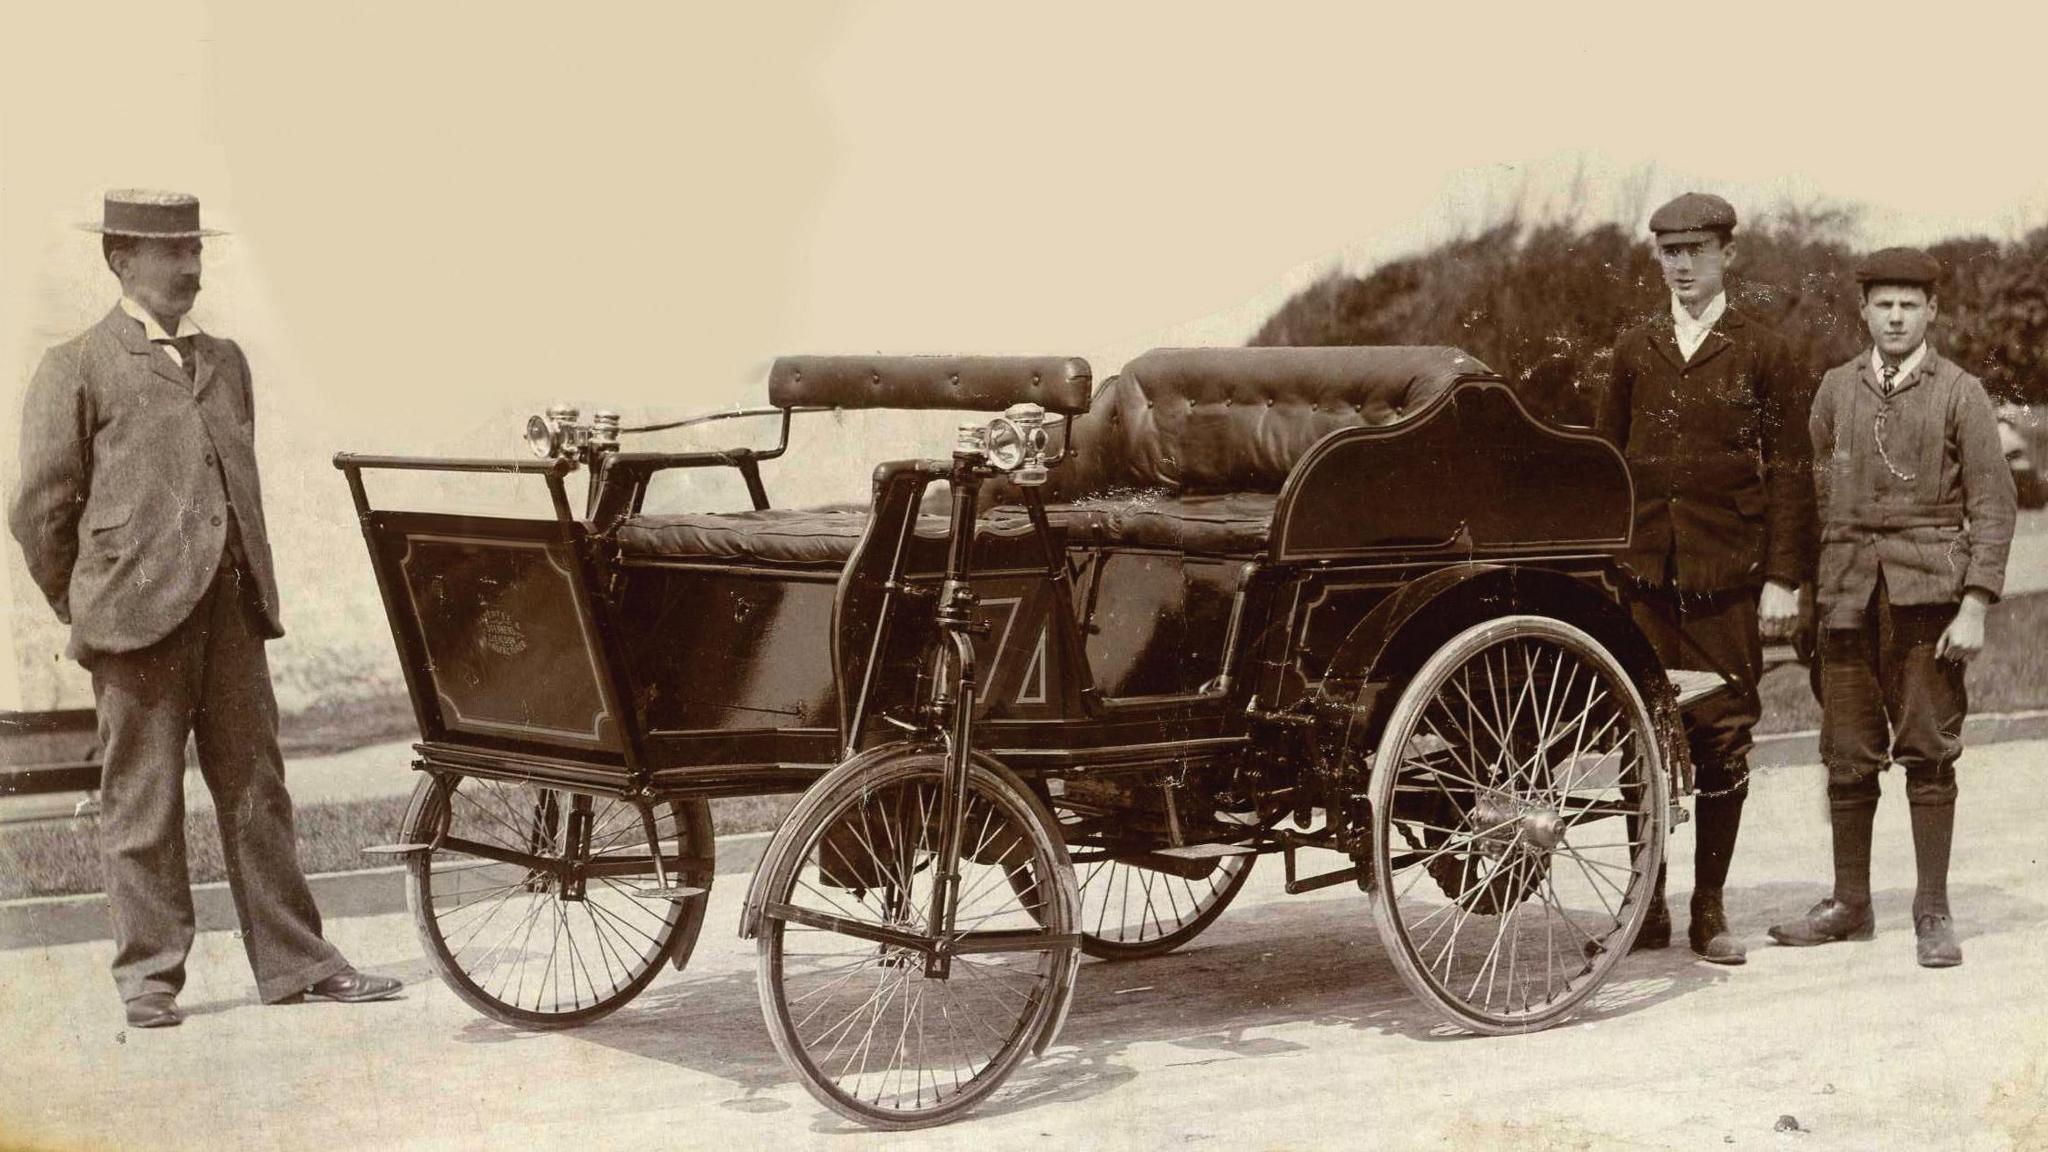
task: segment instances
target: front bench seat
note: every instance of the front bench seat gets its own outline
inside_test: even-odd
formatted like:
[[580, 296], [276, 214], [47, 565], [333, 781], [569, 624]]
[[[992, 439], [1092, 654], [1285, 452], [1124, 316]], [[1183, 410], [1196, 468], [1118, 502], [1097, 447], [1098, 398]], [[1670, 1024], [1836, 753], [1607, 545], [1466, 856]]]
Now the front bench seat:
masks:
[[[870, 516], [866, 509], [769, 509], [726, 513], [641, 514], [621, 520], [614, 537], [623, 558], [705, 560], [815, 567], [841, 567], [852, 554]], [[935, 527], [942, 536], [946, 523], [941, 518]]]
[[[644, 514], [622, 521], [615, 538], [622, 557], [632, 559], [700, 560], [805, 567], [841, 567], [851, 557], [869, 517], [865, 510], [772, 509], [731, 513]], [[1049, 522], [1064, 531], [1071, 545], [1180, 550], [1198, 554], [1249, 555], [1264, 547], [1277, 496], [1259, 493], [1206, 495], [1175, 499], [1143, 494], [1094, 498], [1047, 507]], [[983, 530], [999, 535], [1025, 536], [1030, 530], [1028, 514], [1020, 504], [994, 509], [981, 520]], [[940, 541], [947, 531], [947, 517], [923, 515], [916, 530], [920, 537]]]

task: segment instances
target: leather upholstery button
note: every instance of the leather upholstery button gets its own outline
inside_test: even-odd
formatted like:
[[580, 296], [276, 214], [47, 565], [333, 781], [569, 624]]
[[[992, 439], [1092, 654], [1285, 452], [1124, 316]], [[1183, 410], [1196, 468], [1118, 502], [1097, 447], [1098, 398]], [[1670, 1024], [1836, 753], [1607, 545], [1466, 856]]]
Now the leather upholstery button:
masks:
[[211, 518], [211, 524], [214, 526], [220, 526], [222, 523], [222, 518], [217, 515]]
[[205, 454], [204, 461], [206, 464], [210, 466], [215, 464], [215, 456], [210, 452]]

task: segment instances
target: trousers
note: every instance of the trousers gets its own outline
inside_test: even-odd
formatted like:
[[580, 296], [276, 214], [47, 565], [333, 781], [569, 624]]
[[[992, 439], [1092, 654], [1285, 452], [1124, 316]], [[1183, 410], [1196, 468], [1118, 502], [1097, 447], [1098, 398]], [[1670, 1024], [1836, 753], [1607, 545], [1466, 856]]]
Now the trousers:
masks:
[[1935, 657], [1936, 642], [1956, 613], [1955, 605], [1892, 605], [1880, 577], [1862, 628], [1823, 629], [1819, 648], [1823, 709], [1820, 749], [1828, 773], [1830, 801], [1836, 805], [1874, 803], [1879, 795], [1879, 773], [1894, 762], [1905, 768], [1907, 798], [1911, 804], [1952, 804], [1957, 794], [1954, 766], [1962, 751], [1961, 734], [1967, 708], [1964, 664]]
[[211, 587], [187, 619], [156, 644], [130, 652], [89, 654], [82, 660], [94, 684], [103, 754], [101, 845], [116, 945], [112, 976], [124, 1001], [150, 992], [181, 992], [195, 928], [184, 835], [184, 756], [188, 735], [195, 736], [200, 770], [214, 801], [228, 881], [259, 996], [267, 1003], [285, 999], [348, 965], [322, 934], [320, 917], [297, 858], [293, 811], [277, 739], [278, 714], [261, 636], [239, 567], [226, 554]]
[[1665, 667], [1717, 672], [1729, 681], [1727, 689], [1698, 704], [1685, 718], [1697, 789], [1705, 795], [1746, 796], [1753, 727], [1762, 715], [1758, 685], [1763, 664], [1755, 588], [1698, 596], [1682, 596], [1668, 587], [1640, 587], [1630, 599], [1631, 615]]

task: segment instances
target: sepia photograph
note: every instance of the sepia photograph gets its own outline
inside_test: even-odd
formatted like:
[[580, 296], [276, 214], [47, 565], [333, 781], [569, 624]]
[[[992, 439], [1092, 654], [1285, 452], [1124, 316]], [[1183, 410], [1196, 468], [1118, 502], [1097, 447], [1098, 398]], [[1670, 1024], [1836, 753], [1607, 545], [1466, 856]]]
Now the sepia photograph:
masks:
[[115, 1], [0, 11], [0, 610], [0, 1151], [541, 1148], [2048, 1149], [2048, 151], [2032, 144], [2048, 15], [1995, 5], [1040, 5], [1006, 8], [885, 0], [738, 6]]

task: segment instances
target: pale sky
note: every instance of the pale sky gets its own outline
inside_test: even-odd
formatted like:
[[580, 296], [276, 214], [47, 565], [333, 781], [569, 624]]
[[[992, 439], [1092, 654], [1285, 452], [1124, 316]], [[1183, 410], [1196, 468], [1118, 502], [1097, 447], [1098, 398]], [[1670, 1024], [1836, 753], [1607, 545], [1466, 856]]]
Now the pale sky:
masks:
[[[650, 417], [758, 399], [768, 359], [785, 351], [1024, 352], [1090, 356], [1100, 377], [1153, 344], [1239, 343], [1290, 293], [1333, 267], [1362, 268], [1478, 224], [1500, 204], [1561, 204], [1577, 182], [1590, 215], [1638, 214], [1686, 186], [1720, 191], [1749, 213], [1789, 197], [1865, 204], [1868, 242], [1912, 242], [1964, 231], [2011, 236], [2048, 220], [2039, 54], [2048, 17], [2016, 5], [1401, 5], [1395, 14], [1364, 5], [970, 5], [289, 4], [109, 1], [0, 9], [0, 393], [17, 395], [42, 348], [94, 322], [116, 295], [85, 222], [107, 186], [195, 191], [226, 237], [210, 242], [200, 322], [243, 343], [257, 376], [264, 473], [292, 632], [279, 663], [353, 645], [372, 668], [391, 662], [344, 488], [325, 460], [335, 450], [516, 451], [516, 415], [562, 397]], [[871, 461], [871, 429], [855, 421], [831, 453], [857, 479]], [[13, 559], [18, 614], [46, 614]], [[17, 620], [29, 649], [50, 637]], [[800, 496], [811, 478], [785, 468]]]

